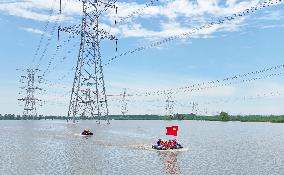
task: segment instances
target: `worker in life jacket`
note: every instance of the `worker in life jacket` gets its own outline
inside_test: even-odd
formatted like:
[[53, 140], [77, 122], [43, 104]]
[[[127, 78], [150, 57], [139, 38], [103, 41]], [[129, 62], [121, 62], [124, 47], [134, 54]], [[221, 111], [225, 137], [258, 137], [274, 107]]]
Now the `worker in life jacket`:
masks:
[[169, 148], [169, 144], [168, 141], [165, 141], [164, 145], [165, 149], [168, 149]]
[[164, 146], [164, 142], [165, 144], [164, 140], [161, 140], [160, 145], [163, 146]]
[[83, 133], [82, 131], [82, 135], [87, 135], [88, 133], [87, 129], [84, 129]]
[[165, 146], [165, 140], [161, 140], [160, 146], [162, 147], [160, 148], [164, 148]]
[[175, 138], [172, 142], [173, 142], [173, 147], [176, 148], [177, 148], [177, 142]]
[[84, 135], [93, 135], [92, 131], [91, 133], [90, 130], [86, 129], [85, 129], [84, 130], [81, 134]]
[[175, 139], [176, 143], [176, 147], [177, 149], [184, 148], [180, 145], [182, 144], [179, 144]]
[[174, 141], [173, 140], [169, 140], [169, 148], [173, 149], [174, 147]]
[[157, 144], [158, 146], [162, 146], [161, 145], [162, 140], [160, 139], [158, 139]]

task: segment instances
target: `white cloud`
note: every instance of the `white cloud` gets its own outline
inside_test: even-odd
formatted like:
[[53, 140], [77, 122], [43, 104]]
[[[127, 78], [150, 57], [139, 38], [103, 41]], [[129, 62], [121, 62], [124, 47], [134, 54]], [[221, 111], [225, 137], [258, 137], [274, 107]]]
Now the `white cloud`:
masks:
[[261, 20], [271, 20], [276, 21], [284, 19], [284, 14], [283, 12], [279, 10], [274, 10], [276, 11], [265, 11], [265, 14], [257, 19]]
[[[259, 0], [255, 0], [238, 2], [235, 0], [228, 0], [224, 6], [220, 4], [219, 0], [197, 0], [196, 2], [187, 0], [175, 0], [171, 1], [160, 1], [156, 6], [145, 7], [145, 4], [139, 4], [135, 2], [125, 3], [127, 2], [117, 2], [118, 10], [118, 18], [126, 17], [136, 11], [140, 11], [139, 15], [133, 15], [129, 20], [128, 24], [122, 24], [117, 28], [112, 30], [113, 33], [119, 34], [123, 37], [140, 37], [151, 38], [156, 37], [160, 38], [180, 34], [189, 30], [196, 25], [198, 26], [217, 17], [227, 15], [238, 12], [255, 5], [261, 1]], [[0, 11], [16, 16], [29, 19], [42, 21], [51, 20], [58, 18], [55, 14], [59, 11], [59, 3], [55, 0], [51, 1], [41, 0], [31, 0], [27, 2], [23, 2], [4, 4], [0, 4]], [[74, 21], [74, 16], [81, 14], [81, 2], [70, 0], [62, 0], [62, 9], [64, 15], [61, 20], [67, 20], [70, 22]], [[199, 35], [209, 35], [221, 29], [228, 31], [235, 31], [244, 20], [232, 23], [219, 27], [213, 27], [210, 29], [202, 30]], [[157, 25], [153, 30], [153, 26], [146, 26], [139, 22], [132, 21], [138, 17], [142, 19], [150, 20], [154, 20]], [[105, 22], [113, 22], [116, 15], [114, 10], [110, 8], [104, 16]], [[51, 6], [54, 10], [53, 15], [50, 16], [50, 10]], [[209, 36], [204, 36], [202, 37], [206, 38]], [[163, 18], [163, 21], [158, 19]]]
[[[158, 27], [151, 26], [151, 29], [140, 22], [135, 21], [135, 16], [131, 19], [129, 19], [129, 23], [125, 25], [122, 24], [118, 26], [116, 32], [119, 32], [121, 37], [131, 37], [154, 38], [162, 38], [181, 34], [190, 31], [193, 27], [197, 26], [201, 26], [208, 23], [217, 18], [243, 11], [248, 8], [254, 6], [260, 2], [259, 0], [237, 2], [233, 0], [227, 1], [226, 6], [222, 6], [218, 0], [211, 0], [209, 1], [199, 0], [196, 2], [185, 0], [176, 0], [172, 1], [163, 1], [165, 3], [150, 7], [143, 10], [139, 15], [139, 19], [150, 20], [157, 21]], [[211, 34], [215, 32], [220, 30], [230, 32], [234, 31], [239, 30], [245, 21], [247, 17], [243, 17], [237, 20], [231, 21], [222, 25], [216, 25], [210, 28], [201, 30], [192, 37], [196, 37], [209, 38]], [[143, 5], [134, 3], [131, 3], [131, 7], [126, 3], [122, 3], [118, 5], [120, 8], [118, 16], [122, 18], [128, 16], [126, 15], [138, 9], [143, 9]], [[111, 18], [115, 17], [114, 12], [110, 12], [112, 13], [106, 14]], [[160, 17], [164, 20], [156, 20], [160, 18]]]
[[36, 34], [42, 35], [43, 34], [47, 36], [51, 36], [49, 34], [45, 33], [45, 32], [38, 29], [26, 27], [20, 27], [21, 30], [22, 28], [22, 30]]
[[[114, 9], [110, 9], [104, 13], [103, 20], [100, 26], [120, 38], [142, 38], [147, 39], [147, 42], [184, 33], [191, 31], [193, 27], [200, 26], [207, 24], [213, 20], [228, 15], [242, 11], [259, 3], [261, 0], [240, 1], [234, 0], [228, 0], [223, 4], [218, 0], [199, 0], [195, 1], [183, 0], [171, 0], [173, 1], [164, 0], [153, 6], [145, 7], [145, 4], [139, 4], [136, 2], [117, 2], [118, 10], [117, 18], [122, 20], [130, 14], [131, 15], [126, 24], [120, 24], [116, 27], [113, 26], [114, 19], [116, 16]], [[30, 19], [42, 21], [50, 20], [54, 22], [59, 16], [54, 15], [59, 11], [59, 4], [56, 0], [52, 1], [40, 0], [32, 0], [24, 3], [0, 4], [0, 12], [2, 11], [8, 14]], [[213, 33], [220, 31], [231, 32], [240, 30], [243, 25], [244, 27], [245, 21], [250, 17], [246, 16], [241, 18], [222, 24], [200, 30], [194, 34], [186, 37], [201, 38], [211, 38]], [[63, 13], [59, 18], [67, 23], [62, 26], [67, 26], [71, 23], [76, 23], [77, 17], [81, 15], [82, 3], [74, 0], [62, 0], [62, 9]], [[277, 19], [281, 14], [280, 10], [269, 14], [268, 14], [266, 18]], [[53, 15], [50, 16], [50, 8], [53, 7], [54, 11]], [[29, 29], [28, 31], [36, 33], [40, 33], [41, 32]], [[139, 11], [139, 15], [132, 15], [134, 11]], [[262, 28], [268, 28], [273, 26], [266, 26]], [[147, 24], [149, 20], [154, 22]]]
[[[244, 1], [236, 3], [236, 1], [232, 0], [227, 1], [227, 6], [221, 6], [219, 0], [197, 0], [196, 2], [192, 1], [184, 0], [174, 0], [172, 1], [163, 1], [164, 3], [146, 8], [138, 14], [141, 17], [148, 18], [159, 17], [163, 16], [171, 19], [182, 16], [189, 17], [198, 17], [203, 16], [207, 14], [212, 14], [210, 15], [217, 16], [226, 15], [238, 12], [244, 10], [249, 7], [254, 6], [260, 2], [260, 0]], [[135, 11], [138, 9], [143, 9], [144, 4], [131, 3], [118, 3], [119, 10], [118, 17], [125, 17], [133, 11]], [[115, 16], [113, 11], [110, 16]]]
[[[58, 18], [59, 6], [59, 2], [56, 1], [58, 0], [52, 0], [48, 1], [44, 0], [30, 0], [28, 1], [22, 1], [15, 3], [6, 3], [0, 4], [0, 13], [1, 11], [4, 13], [9, 15], [16, 16], [23, 18], [39, 21], [54, 21]], [[75, 15], [80, 14], [81, 10], [81, 9], [79, 5], [81, 4], [70, 1], [68, 3], [63, 0], [62, 6], [64, 6], [61, 8], [66, 9], [66, 12], [64, 17], [62, 14], [60, 17], [61, 20], [70, 20], [70, 16], [65, 16], [70, 14]], [[68, 1], [70, 0], [65, 0]]]
[[250, 88], [246, 89], [246, 92], [251, 95], [256, 96], [260, 94], [270, 94], [267, 92], [274, 92], [274, 93], [278, 92], [280, 94], [277, 96], [282, 97], [284, 97], [284, 88], [283, 84], [272, 81], [268, 83], [267, 80], [264, 84], [264, 82], [259, 82], [254, 84], [256, 85], [252, 88]]
[[2, 11], [10, 15], [17, 16], [24, 18], [31, 19], [35, 20], [44, 21], [48, 19], [48, 15], [46, 14], [39, 13], [32, 10], [33, 9], [35, 8], [43, 10], [43, 9], [47, 8], [46, 5], [50, 3], [43, 3], [39, 5], [35, 3], [29, 2], [17, 2], [19, 3], [14, 3], [0, 4], [0, 11]]
[[274, 25], [266, 25], [259, 27], [262, 29], [276, 28], [284, 28], [284, 24], [276, 24]]

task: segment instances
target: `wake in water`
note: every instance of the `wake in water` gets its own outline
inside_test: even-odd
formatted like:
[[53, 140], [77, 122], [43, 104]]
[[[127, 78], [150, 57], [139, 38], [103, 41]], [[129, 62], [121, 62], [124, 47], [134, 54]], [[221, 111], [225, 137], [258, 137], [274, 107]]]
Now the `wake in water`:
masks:
[[91, 136], [93, 135], [83, 135], [80, 133], [75, 133], [74, 136], [79, 136], [84, 137]]
[[[97, 140], [94, 142], [98, 145], [99, 145], [107, 147], [114, 147], [125, 148], [139, 150], [157, 151], [160, 152], [183, 152], [188, 151], [188, 148], [176, 149], [161, 150], [157, 150], [152, 148], [152, 145], [146, 144], [142, 144], [128, 145], [124, 145], [109, 143], [105, 142], [102, 140]], [[81, 135], [80, 133], [76, 133], [74, 135], [76, 136], [87, 137], [89, 136]]]
[[[183, 152], [188, 151], [188, 148], [174, 149], [160, 150], [154, 149], [153, 150], [152, 145], [146, 144], [137, 144], [123, 145], [115, 143], [108, 143], [103, 140], [95, 140], [95, 144], [107, 147], [114, 147], [125, 148], [139, 150], [157, 151], [160, 152]], [[80, 133], [75, 133], [74, 136], [89, 137], [85, 135], [83, 135]]]
[[142, 144], [138, 145], [131, 145], [125, 146], [123, 147], [129, 148], [141, 150], [157, 151], [160, 152], [183, 152], [188, 151], [188, 148], [176, 149], [159, 150], [153, 149], [151, 145], [145, 144]]

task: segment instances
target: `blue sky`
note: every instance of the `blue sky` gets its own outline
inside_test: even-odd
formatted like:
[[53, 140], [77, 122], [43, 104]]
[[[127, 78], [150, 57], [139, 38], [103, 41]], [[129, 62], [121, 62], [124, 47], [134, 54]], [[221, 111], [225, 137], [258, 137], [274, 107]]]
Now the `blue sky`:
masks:
[[[251, 14], [201, 31], [188, 37], [163, 44], [158, 47], [120, 57], [112, 62], [104, 68], [105, 78], [108, 94], [121, 94], [124, 87], [130, 93], [185, 87], [195, 83], [220, 79], [265, 68], [283, 64], [284, 8], [284, 4], [280, 4], [259, 10]], [[74, 74], [72, 69], [76, 62], [79, 46], [79, 39], [77, 35], [68, 42], [69, 33], [60, 33], [60, 40], [57, 41], [57, 25], [66, 26], [80, 23], [81, 3], [71, 0], [63, 1], [63, 12], [61, 16], [57, 16], [59, 5], [58, 0], [32, 0], [25, 2], [7, 3], [7, 1], [0, 0], [0, 30], [1, 34], [0, 51], [0, 98], [0, 112], [21, 114], [23, 107], [18, 105], [17, 99], [23, 96], [20, 92], [20, 76], [25, 72], [15, 69], [24, 69], [35, 66], [39, 63], [39, 67], [44, 73], [51, 58], [50, 72], [46, 76], [47, 83], [40, 85], [46, 90], [37, 96], [45, 101], [42, 107], [37, 108], [40, 114], [54, 114], [65, 115], [67, 111], [68, 100]], [[219, 18], [239, 12], [263, 2], [256, 0], [250, 1], [224, 0], [199, 0], [195, 1], [183, 0], [163, 0], [154, 3], [152, 7], [145, 7], [146, 1], [117, 1], [118, 15], [116, 16], [112, 8], [101, 16], [101, 26], [105, 29], [119, 38], [118, 53], [115, 53], [115, 43], [111, 41], [105, 41], [101, 42], [103, 61], [105, 62], [116, 55], [190, 30], [194, 27], [205, 25]], [[174, 111], [178, 113], [190, 113], [192, 101], [198, 103], [198, 113], [203, 114], [215, 114], [223, 110], [233, 114], [284, 114], [282, 103], [284, 95], [283, 75], [281, 75], [246, 83], [234, 83], [227, 86], [191, 92], [180, 92], [172, 95], [176, 103]], [[165, 114], [165, 95], [146, 97], [129, 97], [128, 108], [130, 114]], [[120, 113], [120, 97], [109, 97], [111, 115]], [[120, 20], [137, 10], [141, 12], [114, 26], [114, 19]], [[282, 73], [283, 69], [267, 72], [267, 74]], [[55, 54], [56, 44], [61, 44], [62, 48]], [[40, 49], [36, 57], [35, 53], [38, 46]], [[55, 11], [50, 15], [51, 6]], [[46, 20], [50, 21], [45, 30]], [[56, 27], [55, 33], [51, 31], [53, 27]], [[44, 38], [39, 46], [40, 37]]]

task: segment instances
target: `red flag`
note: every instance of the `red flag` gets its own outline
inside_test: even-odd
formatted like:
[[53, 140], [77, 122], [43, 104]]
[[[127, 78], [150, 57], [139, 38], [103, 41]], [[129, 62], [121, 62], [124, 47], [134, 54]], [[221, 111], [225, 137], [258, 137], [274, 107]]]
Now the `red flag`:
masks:
[[166, 135], [170, 135], [177, 136], [178, 128], [178, 126], [173, 126], [169, 127], [166, 127], [166, 131], [167, 129], [166, 134]]

